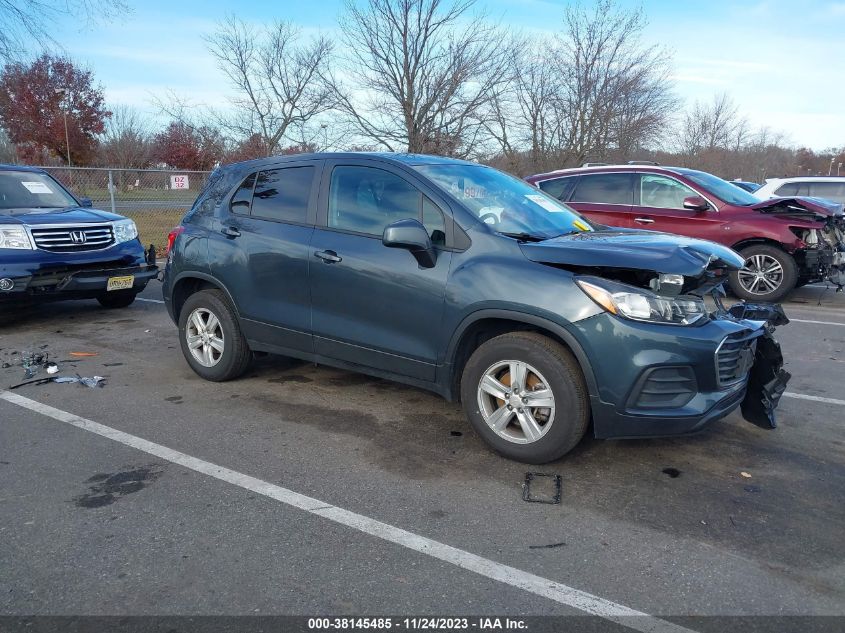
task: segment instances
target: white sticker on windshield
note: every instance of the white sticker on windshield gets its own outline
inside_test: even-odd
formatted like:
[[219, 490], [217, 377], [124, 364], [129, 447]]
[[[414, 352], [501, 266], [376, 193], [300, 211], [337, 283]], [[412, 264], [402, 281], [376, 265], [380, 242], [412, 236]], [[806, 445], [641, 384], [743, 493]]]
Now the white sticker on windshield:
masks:
[[30, 193], [37, 194], [50, 194], [54, 193], [47, 185], [42, 182], [32, 181], [22, 181], [21, 184], [28, 189]]
[[565, 211], [543, 195], [535, 194], [526, 194], [525, 197], [535, 203], [539, 205], [547, 211], [556, 213]]

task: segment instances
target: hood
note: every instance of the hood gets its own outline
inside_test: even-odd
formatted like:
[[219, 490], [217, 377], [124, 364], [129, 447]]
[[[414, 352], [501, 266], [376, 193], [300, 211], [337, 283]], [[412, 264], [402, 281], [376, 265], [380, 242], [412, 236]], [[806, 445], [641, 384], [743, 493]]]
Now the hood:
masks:
[[108, 222], [123, 219], [123, 217], [112, 213], [96, 209], [77, 207], [51, 209], [35, 208], [13, 209], [0, 210], [0, 223], [19, 223], [27, 225], [52, 224], [79, 224]]
[[807, 197], [775, 197], [752, 205], [747, 208], [766, 213], [772, 213], [804, 217], [811, 216], [821, 219], [843, 216], [843, 204], [819, 198]]
[[527, 258], [538, 263], [556, 264], [579, 268], [586, 267], [628, 269], [680, 275], [697, 278], [702, 276], [710, 268], [725, 268], [736, 271], [744, 265], [744, 259], [731, 249], [714, 242], [649, 231], [633, 230], [602, 230], [562, 236], [536, 243], [521, 243], [520, 247]]

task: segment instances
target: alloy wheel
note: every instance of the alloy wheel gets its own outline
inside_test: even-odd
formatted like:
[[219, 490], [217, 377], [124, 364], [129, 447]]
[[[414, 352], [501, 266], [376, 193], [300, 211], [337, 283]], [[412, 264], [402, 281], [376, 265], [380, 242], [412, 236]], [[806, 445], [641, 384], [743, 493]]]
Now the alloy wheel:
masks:
[[484, 372], [477, 388], [477, 396], [479, 408], [484, 420], [498, 436], [513, 443], [524, 444], [536, 442], [547, 434], [553, 423], [555, 411], [555, 399], [549, 384], [539, 371], [528, 363], [515, 360], [504, 360], [494, 364]]
[[213, 367], [221, 361], [225, 347], [225, 339], [219, 319], [208, 308], [197, 308], [192, 312], [187, 321], [185, 334], [188, 347], [194, 359], [204, 367]]
[[738, 280], [744, 290], [751, 294], [760, 295], [767, 295], [777, 290], [783, 282], [784, 272], [782, 265], [776, 258], [765, 254], [754, 254], [747, 259], [743, 268], [738, 271]]

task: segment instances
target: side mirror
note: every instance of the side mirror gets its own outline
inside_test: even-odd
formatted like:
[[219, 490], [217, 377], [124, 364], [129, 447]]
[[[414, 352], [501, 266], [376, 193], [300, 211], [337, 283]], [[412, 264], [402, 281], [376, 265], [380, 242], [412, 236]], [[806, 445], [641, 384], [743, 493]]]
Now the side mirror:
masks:
[[688, 196], [683, 201], [683, 207], [688, 210], [695, 211], [706, 211], [711, 208], [708, 202], [700, 196]]
[[85, 197], [83, 197], [79, 199], [80, 205], [81, 207], [86, 208], [90, 208], [93, 206], [93, 202], [91, 198]]
[[421, 267], [428, 268], [433, 268], [436, 262], [436, 254], [429, 235], [422, 223], [415, 219], [404, 219], [392, 223], [384, 229], [382, 242], [384, 246], [392, 248], [402, 248], [408, 250], [416, 259]]

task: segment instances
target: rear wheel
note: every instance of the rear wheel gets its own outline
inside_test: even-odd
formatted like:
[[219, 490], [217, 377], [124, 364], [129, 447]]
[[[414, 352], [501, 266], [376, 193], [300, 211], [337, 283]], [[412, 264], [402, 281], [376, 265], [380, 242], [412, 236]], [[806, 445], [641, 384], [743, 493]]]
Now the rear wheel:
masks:
[[247, 342], [241, 331], [234, 311], [223, 293], [218, 290], [203, 290], [190, 296], [185, 302], [180, 312], [179, 327], [181, 348], [188, 363], [194, 371], [204, 379], [216, 382], [230, 380], [238, 377], [246, 371], [252, 358]]
[[758, 243], [741, 250], [740, 254], [745, 258], [745, 266], [740, 270], [730, 274], [730, 286], [736, 296], [747, 301], [768, 302], [779, 301], [795, 288], [798, 281], [798, 269], [793, 257], [777, 247]]
[[486, 342], [473, 353], [464, 370], [461, 383], [461, 393], [464, 410], [472, 425], [482, 438], [498, 452], [508, 457], [522, 462], [539, 464], [555, 460], [570, 451], [580, 440], [586, 431], [590, 415], [586, 386], [580, 368], [571, 353], [560, 344], [540, 334], [528, 332], [516, 332], [501, 335]]
[[133, 290], [123, 290], [110, 292], [100, 295], [97, 299], [101, 306], [111, 309], [122, 308], [128, 307], [130, 305], [134, 302], [137, 295], [137, 292]]

